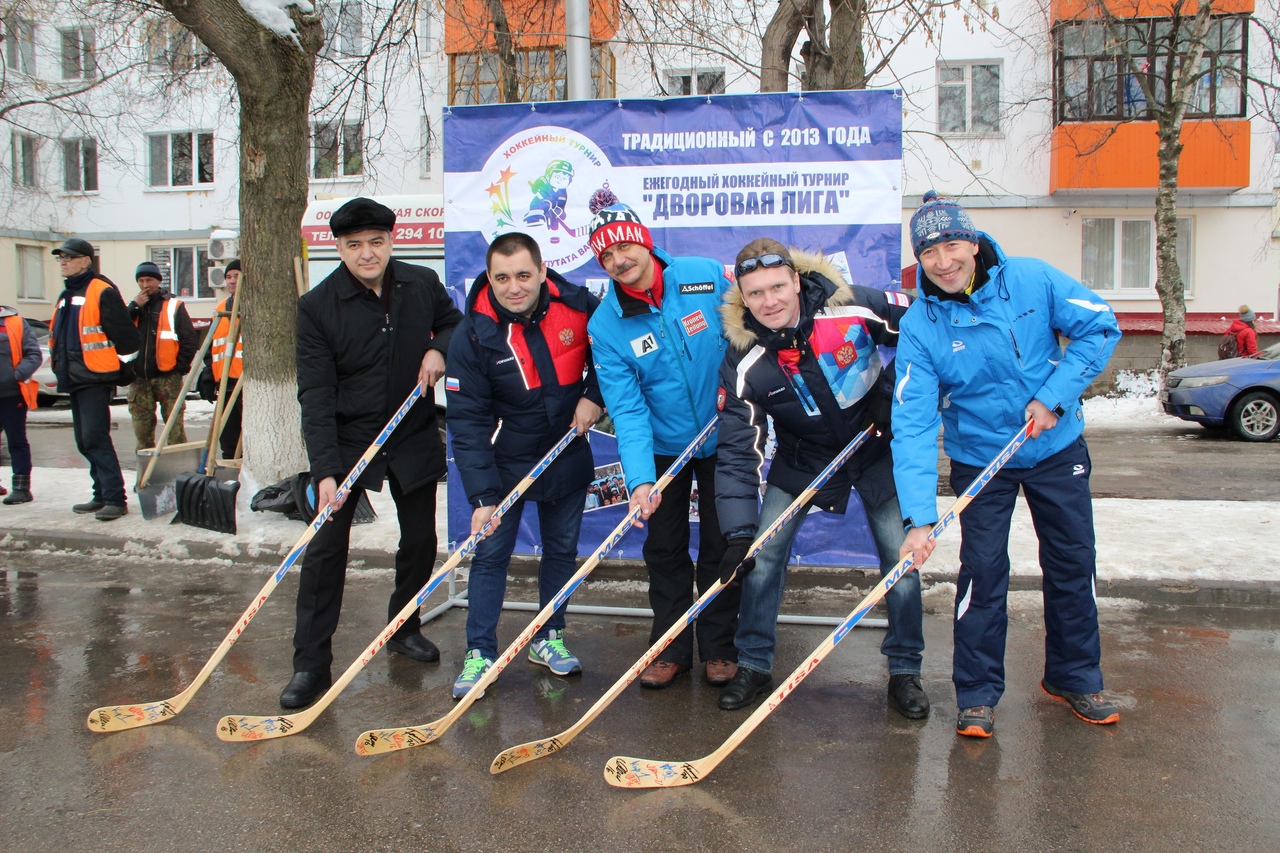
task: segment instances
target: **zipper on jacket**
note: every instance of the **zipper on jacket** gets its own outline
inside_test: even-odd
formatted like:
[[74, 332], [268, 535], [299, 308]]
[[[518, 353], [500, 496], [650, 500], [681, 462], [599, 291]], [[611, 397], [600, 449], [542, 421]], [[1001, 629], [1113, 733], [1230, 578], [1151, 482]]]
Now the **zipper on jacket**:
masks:
[[1020, 366], [1025, 366], [1023, 363], [1019, 347], [1013, 329], [1009, 328], [1009, 333], [1013, 346], [1015, 354]]
[[[683, 363], [679, 361], [679, 357], [677, 355], [677, 363], [680, 369], [683, 383], [691, 407], [691, 411], [696, 422], [698, 418], [698, 411], [690, 385], [688, 378], [687, 372]], [[673, 337], [668, 334], [664, 316], [658, 311], [658, 316], [660, 327], [660, 336], [669, 341]], [[688, 349], [681, 340], [681, 348], [686, 352], [686, 358], [688, 358]]]

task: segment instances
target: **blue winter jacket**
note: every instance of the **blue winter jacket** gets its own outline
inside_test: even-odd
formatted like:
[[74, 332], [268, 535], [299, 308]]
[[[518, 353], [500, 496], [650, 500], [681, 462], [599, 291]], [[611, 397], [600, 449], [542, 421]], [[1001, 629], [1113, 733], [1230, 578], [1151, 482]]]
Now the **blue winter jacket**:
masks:
[[[719, 260], [697, 257], [673, 257], [659, 249], [652, 250], [656, 260], [664, 265], [661, 310], [622, 294], [615, 282], [588, 323], [598, 381], [617, 436], [620, 456], [628, 488], [657, 481], [654, 454], [673, 456], [680, 455], [705, 425], [716, 416], [717, 374], [726, 349], [718, 309], [724, 293], [731, 285]], [[714, 435], [697, 454], [700, 459], [712, 455], [715, 449]]]
[[[1027, 420], [1026, 407], [1034, 398], [1059, 415], [1058, 425], [1023, 445], [1006, 467], [1029, 468], [1069, 446], [1082, 434], [1084, 424], [1080, 396], [1107, 363], [1121, 335], [1113, 310], [1102, 298], [1062, 272], [1035, 258], [1010, 258], [983, 233], [978, 258], [989, 279], [966, 300], [940, 299], [921, 273], [921, 296], [901, 319], [893, 413], [895, 477], [902, 514], [911, 526], [924, 526], [937, 521], [937, 437], [940, 420], [944, 428], [944, 450], [951, 459], [985, 468]], [[1063, 350], [1059, 334], [1071, 341]]]

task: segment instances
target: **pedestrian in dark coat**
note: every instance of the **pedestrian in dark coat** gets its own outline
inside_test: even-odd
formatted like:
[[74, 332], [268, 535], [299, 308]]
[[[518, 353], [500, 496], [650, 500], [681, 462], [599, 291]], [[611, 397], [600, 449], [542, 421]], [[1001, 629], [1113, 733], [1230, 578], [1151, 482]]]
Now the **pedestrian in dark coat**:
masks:
[[[303, 559], [298, 595], [293, 677], [280, 696], [282, 708], [307, 706], [330, 684], [331, 640], [339, 619], [352, 519], [363, 488], [379, 490], [386, 478], [397, 508], [401, 537], [396, 556], [396, 578], [388, 609], [388, 622], [411, 600], [430, 577], [436, 554], [435, 512], [437, 480], [445, 474], [445, 459], [430, 389], [443, 374], [451, 333], [462, 318], [433, 271], [391, 259], [395, 213], [372, 199], [356, 198], [340, 207], [329, 220], [343, 265], [299, 300], [297, 336], [298, 393], [317, 506], [335, 506], [329, 521], [310, 544]], [[423, 386], [425, 399], [413, 406], [343, 500], [335, 500], [338, 486], [417, 384]], [[415, 611], [388, 642], [388, 649], [426, 663], [439, 660], [439, 650], [420, 634], [420, 619]]]
[[199, 347], [199, 340], [184, 302], [162, 287], [161, 271], [155, 263], [145, 262], [138, 266], [135, 276], [140, 292], [129, 305], [130, 316], [139, 330], [140, 346], [139, 356], [135, 363], [135, 378], [129, 390], [129, 407], [134, 426], [136, 446], [140, 449], [154, 447], [156, 443], [156, 409], [158, 404], [162, 421], [167, 421], [175, 405], [179, 411], [168, 440], [172, 445], [186, 442], [184, 418], [185, 402], [182, 398], [182, 386]]
[[38, 386], [31, 378], [42, 362], [42, 354], [33, 328], [12, 307], [0, 305], [0, 427], [6, 436], [11, 462], [13, 491], [11, 495], [0, 485], [0, 495], [5, 495], [3, 503], [7, 505], [30, 502], [33, 498], [30, 491], [31, 457], [30, 446], [26, 433], [26, 422], [28, 411], [35, 407]]

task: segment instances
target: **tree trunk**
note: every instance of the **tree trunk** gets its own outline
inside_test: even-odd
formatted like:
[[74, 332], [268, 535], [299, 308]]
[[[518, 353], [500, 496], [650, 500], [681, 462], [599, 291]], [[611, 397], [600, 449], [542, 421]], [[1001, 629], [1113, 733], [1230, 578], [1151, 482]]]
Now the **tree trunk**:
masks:
[[762, 40], [760, 84], [761, 92], [772, 92], [787, 91], [789, 82], [789, 71], [792, 51], [804, 23], [803, 13], [799, 0], [782, 0], [768, 25]]
[[1182, 276], [1177, 264], [1177, 180], [1181, 149], [1180, 124], [1173, 127], [1161, 127], [1158, 132], [1159, 142], [1158, 152], [1159, 176], [1155, 208], [1157, 290], [1162, 306], [1164, 320], [1159, 374], [1161, 387], [1169, 371], [1185, 366], [1185, 348], [1186, 326], [1184, 288]]
[[488, 0], [488, 6], [493, 24], [498, 60], [503, 102], [508, 103], [519, 103], [521, 98], [514, 41], [505, 12], [503, 0]]
[[832, 57], [830, 85], [821, 88], [838, 90], [866, 88], [867, 78], [863, 40], [863, 30], [865, 18], [865, 0], [834, 0], [828, 32], [828, 40]]

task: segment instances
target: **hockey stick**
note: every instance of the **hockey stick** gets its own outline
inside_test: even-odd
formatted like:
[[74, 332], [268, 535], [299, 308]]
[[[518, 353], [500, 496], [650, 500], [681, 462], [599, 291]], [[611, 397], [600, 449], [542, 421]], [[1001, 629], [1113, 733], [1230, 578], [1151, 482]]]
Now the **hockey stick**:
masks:
[[[673, 624], [581, 718], [568, 729], [554, 736], [512, 747], [498, 754], [491, 763], [490, 773], [495, 774], [549, 755], [562, 749], [579, 734], [685, 629], [692, 624], [705, 607], [736, 577], [737, 569], [727, 582], [718, 579], [693, 605], [684, 615]], [[774, 538], [784, 525], [805, 509], [808, 503], [842, 464], [855, 452], [874, 430], [874, 424], [861, 432], [823, 469], [814, 480], [753, 543], [744, 560], [757, 556], [767, 543]]]
[[427, 582], [327, 691], [312, 705], [294, 714], [263, 716], [224, 716], [217, 725], [217, 735], [221, 740], [231, 742], [248, 742], [277, 738], [304, 731], [373, 659], [381, 648], [476, 546], [487, 533], [492, 523], [510, 509], [568, 445], [578, 436], [576, 428], [571, 428], [515, 487], [500, 504], [482, 530], [471, 535], [431, 576]]
[[[551, 616], [569, 597], [631, 528], [640, 515], [640, 506], [628, 513], [590, 557], [524, 630], [445, 716], [433, 722], [417, 726], [363, 732], [357, 739], [355, 746], [357, 754], [370, 756], [427, 744], [442, 736], [484, 692]], [[712, 419], [653, 486], [651, 494], [659, 494], [683, 468], [716, 429], [718, 420]]]
[[[694, 784], [707, 776], [804, 680], [904, 574], [915, 566], [909, 554], [893, 568], [805, 661], [790, 674], [784, 683], [741, 724], [720, 747], [704, 758], [685, 762], [665, 761], [616, 756], [607, 761], [604, 770], [605, 781], [614, 787], [631, 788], [673, 787]], [[1032, 423], [1024, 427], [956, 500], [930, 532], [929, 539], [935, 540], [1016, 452], [1030, 434]]]
[[[180, 713], [222, 660], [291, 566], [295, 564], [304, 549], [333, 512], [332, 504], [326, 504], [243, 614], [187, 688], [171, 698], [157, 702], [99, 707], [90, 712], [87, 721], [89, 729], [96, 732], [112, 732], [158, 723]], [[416, 386], [411, 393], [355, 465], [335, 494], [335, 502], [346, 495], [391, 434], [421, 396], [421, 386]]]

